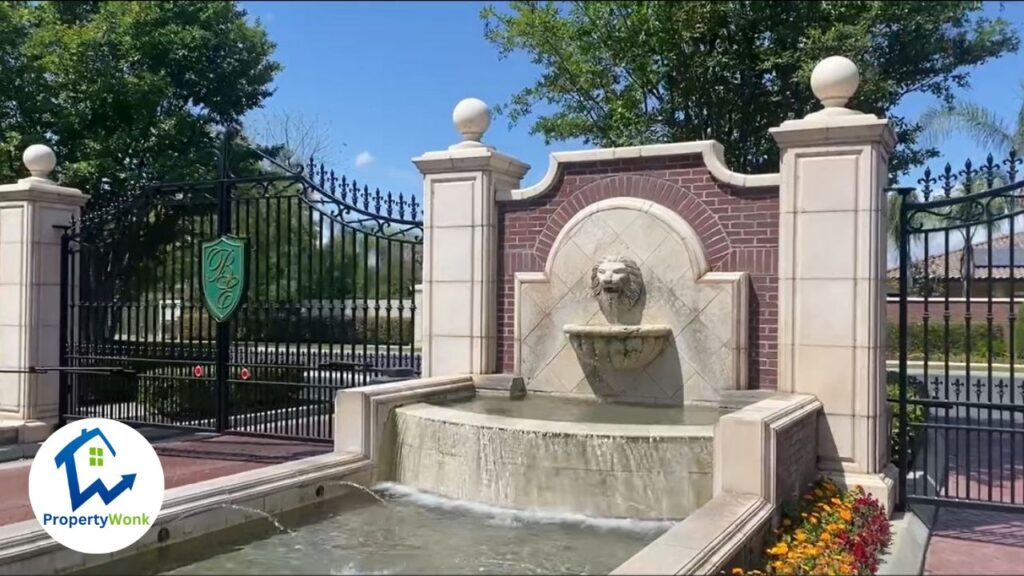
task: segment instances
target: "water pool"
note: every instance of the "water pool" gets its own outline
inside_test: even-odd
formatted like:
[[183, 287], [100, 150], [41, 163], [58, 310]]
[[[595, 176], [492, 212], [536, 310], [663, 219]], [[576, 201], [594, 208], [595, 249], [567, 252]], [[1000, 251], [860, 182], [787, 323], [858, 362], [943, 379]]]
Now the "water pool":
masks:
[[714, 406], [688, 404], [680, 406], [644, 406], [603, 402], [597, 399], [528, 393], [523, 399], [512, 400], [506, 395], [478, 394], [471, 399], [434, 403], [438, 405], [483, 414], [516, 418], [556, 421], [638, 425], [711, 425], [716, 423], [720, 416], [731, 411]]
[[202, 538], [200, 544], [186, 544], [162, 550], [158, 557], [131, 559], [100, 568], [103, 573], [194, 574], [599, 574], [611, 571], [666, 530], [671, 523], [627, 520], [608, 520], [503, 509], [437, 497], [399, 485], [387, 484], [375, 488], [385, 501], [384, 505], [365, 494], [350, 495], [324, 504], [297, 517], [283, 516], [280, 520], [291, 532], [249, 537], [247, 541]]

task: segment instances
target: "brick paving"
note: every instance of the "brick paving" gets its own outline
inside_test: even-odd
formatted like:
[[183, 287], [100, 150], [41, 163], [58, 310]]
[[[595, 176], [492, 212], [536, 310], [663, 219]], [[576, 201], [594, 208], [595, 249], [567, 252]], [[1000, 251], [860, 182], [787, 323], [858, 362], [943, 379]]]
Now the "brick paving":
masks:
[[[332, 449], [329, 444], [225, 435], [187, 435], [153, 443], [162, 463], [165, 477], [165, 490], [181, 486], [298, 459], [324, 454]], [[29, 461], [22, 465], [14, 465], [0, 469], [0, 526], [31, 519], [33, 515], [28, 498], [28, 483]]]
[[[924, 574], [989, 574], [1024, 574], [1024, 512], [1010, 512], [944, 507], [939, 510], [925, 558]], [[946, 443], [949, 457], [948, 477], [940, 487], [946, 495], [957, 498], [1006, 503], [1024, 503], [1024, 441], [1017, 434], [1007, 435], [958, 431], [949, 433]]]

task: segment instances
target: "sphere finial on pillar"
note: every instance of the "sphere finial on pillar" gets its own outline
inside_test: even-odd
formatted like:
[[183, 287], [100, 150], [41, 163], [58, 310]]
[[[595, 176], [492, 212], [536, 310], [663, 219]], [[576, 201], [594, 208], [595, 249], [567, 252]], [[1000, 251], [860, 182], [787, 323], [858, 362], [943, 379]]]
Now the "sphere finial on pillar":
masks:
[[22, 159], [24, 164], [29, 171], [32, 177], [48, 180], [56, 164], [56, 156], [52, 149], [45, 145], [39, 144], [34, 144], [25, 149]]
[[463, 138], [463, 142], [452, 147], [473, 147], [484, 146], [481, 141], [483, 135], [489, 127], [491, 122], [491, 112], [489, 106], [481, 100], [476, 98], [467, 98], [460, 101], [455, 107], [452, 114], [453, 123]]
[[820, 100], [826, 111], [830, 109], [840, 109], [833, 111], [846, 110], [845, 105], [855, 93], [859, 85], [860, 78], [857, 66], [850, 60], [842, 56], [830, 56], [820, 61], [813, 69], [810, 80], [811, 89], [816, 97]]

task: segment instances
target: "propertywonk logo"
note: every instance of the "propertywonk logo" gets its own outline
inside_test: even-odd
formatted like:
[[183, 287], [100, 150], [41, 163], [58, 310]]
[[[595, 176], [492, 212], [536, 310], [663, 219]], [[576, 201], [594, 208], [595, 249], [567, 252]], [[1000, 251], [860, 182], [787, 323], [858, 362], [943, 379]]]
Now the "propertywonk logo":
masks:
[[31, 466], [29, 477], [29, 499], [36, 518], [48, 534], [61, 544], [80, 553], [101, 554], [122, 550], [138, 540], [149, 530], [159, 513], [163, 502], [164, 478], [161, 463], [152, 446], [139, 432], [120, 422], [104, 419], [94, 418], [73, 422], [54, 432], [40, 448]]

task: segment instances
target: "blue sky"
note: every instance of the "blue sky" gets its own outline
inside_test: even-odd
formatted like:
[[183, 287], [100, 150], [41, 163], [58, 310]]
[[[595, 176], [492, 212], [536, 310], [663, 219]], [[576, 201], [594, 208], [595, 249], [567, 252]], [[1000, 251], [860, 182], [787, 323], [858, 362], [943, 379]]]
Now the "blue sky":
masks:
[[[503, 102], [513, 93], [532, 82], [539, 70], [520, 54], [500, 61], [496, 50], [485, 40], [479, 12], [485, 2], [290, 2], [242, 2], [243, 6], [263, 23], [277, 47], [275, 58], [285, 66], [275, 82], [276, 90], [264, 109], [269, 113], [285, 111], [329, 127], [333, 152], [331, 162], [339, 170], [373, 186], [396, 191], [419, 192], [421, 179], [409, 159], [426, 151], [445, 148], [459, 139], [451, 123], [451, 109], [461, 98], [473, 96], [492, 104]], [[971, 87], [960, 95], [998, 111], [1009, 121], [1023, 97], [1024, 53], [1015, 53], [975, 69]], [[523, 183], [530, 186], [546, 172], [549, 152], [582, 148], [580, 142], [558, 142], [546, 146], [541, 135], [531, 136], [527, 120], [510, 129], [505, 118], [496, 117], [484, 140], [532, 166]], [[945, 157], [960, 162], [967, 156], [984, 157], [975, 146], [963, 138], [953, 138], [941, 144]], [[1024, 3], [1008, 2], [1001, 9], [996, 2], [986, 6], [986, 13], [1002, 15], [1024, 33]], [[908, 97], [897, 111], [914, 117], [934, 102], [928, 97]]]

